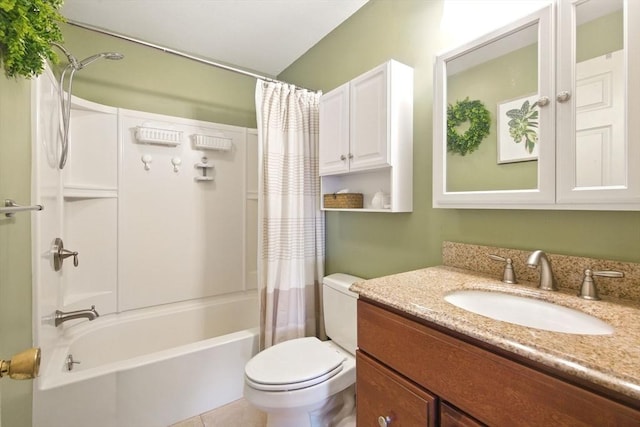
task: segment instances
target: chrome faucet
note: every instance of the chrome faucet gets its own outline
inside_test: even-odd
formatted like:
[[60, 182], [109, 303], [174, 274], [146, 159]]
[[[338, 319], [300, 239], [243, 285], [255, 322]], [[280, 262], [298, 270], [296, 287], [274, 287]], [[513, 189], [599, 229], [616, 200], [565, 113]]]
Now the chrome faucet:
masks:
[[99, 315], [95, 308], [93, 304], [90, 309], [80, 310], [68, 312], [63, 312], [57, 309], [55, 313], [54, 323], [56, 327], [66, 321], [75, 319], [86, 318], [90, 321], [96, 319]]
[[536, 250], [530, 254], [527, 260], [527, 266], [531, 268], [536, 268], [540, 264], [541, 269], [540, 272], [540, 276], [539, 289], [555, 291], [558, 289], [551, 265], [550, 261], [544, 252], [540, 250]]

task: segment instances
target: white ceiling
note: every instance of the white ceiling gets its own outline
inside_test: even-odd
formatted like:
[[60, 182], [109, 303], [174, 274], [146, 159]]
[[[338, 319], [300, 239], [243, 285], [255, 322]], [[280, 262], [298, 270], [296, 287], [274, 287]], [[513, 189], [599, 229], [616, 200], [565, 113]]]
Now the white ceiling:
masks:
[[87, 24], [165, 47], [189, 53], [193, 55], [255, 71], [270, 76], [277, 75], [367, 2], [369, 0], [65, 0], [62, 13], [67, 19]]

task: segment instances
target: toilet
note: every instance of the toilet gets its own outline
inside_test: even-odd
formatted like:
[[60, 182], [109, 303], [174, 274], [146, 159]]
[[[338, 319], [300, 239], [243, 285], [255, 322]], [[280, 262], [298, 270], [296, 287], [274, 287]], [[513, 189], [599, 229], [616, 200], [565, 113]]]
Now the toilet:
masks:
[[325, 329], [330, 341], [321, 341], [314, 337], [299, 338], [277, 344], [257, 354], [245, 365], [244, 397], [250, 404], [267, 413], [267, 427], [316, 427], [320, 426], [355, 427], [355, 389], [356, 309], [357, 295], [349, 290], [350, 284], [364, 279], [341, 273], [323, 277], [323, 304]]

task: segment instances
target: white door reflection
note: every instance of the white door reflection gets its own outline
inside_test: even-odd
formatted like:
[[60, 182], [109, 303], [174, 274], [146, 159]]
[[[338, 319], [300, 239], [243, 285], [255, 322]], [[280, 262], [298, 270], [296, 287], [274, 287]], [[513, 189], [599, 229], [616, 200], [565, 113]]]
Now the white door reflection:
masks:
[[624, 61], [624, 51], [621, 50], [578, 63], [576, 70], [576, 187], [622, 186], [626, 184], [624, 118], [625, 120], [623, 71]]

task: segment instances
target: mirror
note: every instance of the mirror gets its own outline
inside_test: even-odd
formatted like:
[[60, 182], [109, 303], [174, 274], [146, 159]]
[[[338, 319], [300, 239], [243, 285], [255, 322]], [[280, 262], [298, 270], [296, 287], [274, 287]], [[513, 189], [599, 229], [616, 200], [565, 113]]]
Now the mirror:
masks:
[[[538, 183], [537, 157], [539, 112], [536, 102], [538, 98], [538, 26], [534, 24], [520, 29], [446, 62], [447, 93], [447, 129], [451, 128], [462, 141], [473, 125], [474, 116], [459, 124], [453, 123], [451, 116], [459, 113], [466, 114], [465, 100], [478, 101], [489, 113], [489, 134], [481, 140], [470, 142], [478, 145], [474, 150], [465, 153], [452, 146], [452, 137], [448, 134], [446, 192], [537, 189]], [[455, 144], [465, 143], [454, 138]]]
[[487, 202], [513, 206], [524, 203], [553, 203], [554, 193], [555, 134], [554, 103], [550, 101], [553, 77], [551, 26], [552, 8], [548, 6], [492, 33], [436, 58], [434, 121], [434, 206], [454, 206], [460, 203], [486, 206]]
[[625, 99], [625, 75], [624, 16], [622, 0], [592, 0], [575, 5], [576, 39], [575, 58], [575, 187], [598, 187], [625, 186], [627, 182], [626, 154], [627, 146], [625, 131], [626, 104]]
[[[474, 41], [436, 57], [434, 87], [434, 116], [433, 207], [488, 208], [623, 210], [640, 210], [640, 145], [632, 142], [640, 140], [640, 128], [630, 126], [628, 118], [640, 117], [640, 80], [636, 78], [640, 70], [640, 0], [561, 0]], [[477, 123], [488, 124], [488, 132]]]

